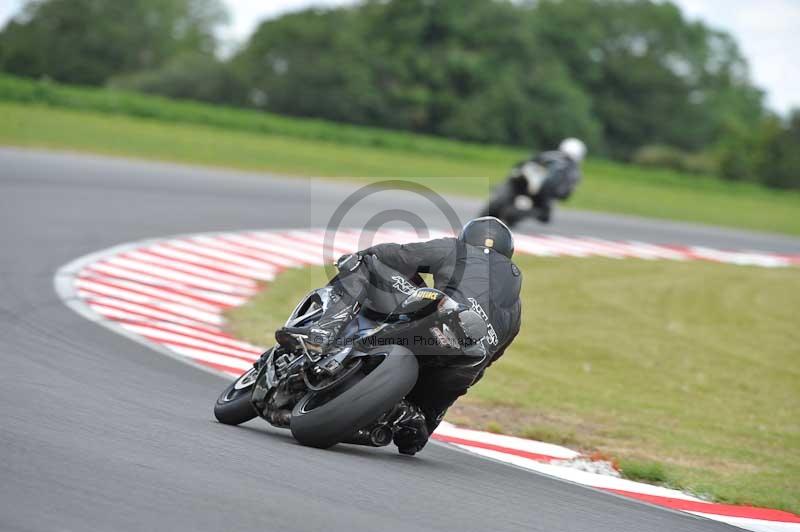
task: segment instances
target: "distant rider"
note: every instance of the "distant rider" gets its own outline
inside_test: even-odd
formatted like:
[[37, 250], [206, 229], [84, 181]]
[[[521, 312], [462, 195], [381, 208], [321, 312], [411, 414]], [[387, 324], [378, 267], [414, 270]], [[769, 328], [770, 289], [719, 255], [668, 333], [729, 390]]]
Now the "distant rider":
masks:
[[307, 343], [318, 346], [324, 354], [336, 348], [336, 340], [343, 327], [355, 317], [366, 297], [371, 275], [379, 274], [382, 278], [392, 272], [410, 280], [420, 273], [431, 273], [435, 287], [458, 302], [471, 307], [487, 322], [488, 334], [480, 344], [482, 358], [470, 366], [452, 364], [429, 367], [422, 363], [416, 386], [402, 403], [401, 430], [396, 433], [394, 441], [401, 453], [411, 455], [421, 450], [449, 407], [475, 383], [481, 378], [486, 367], [501, 356], [519, 332], [521, 313], [520, 293], [521, 273], [511, 260], [514, 249], [513, 237], [507, 226], [494, 217], [481, 217], [468, 222], [457, 238], [442, 238], [420, 243], [375, 245], [358, 253], [340, 258], [337, 264], [340, 274], [333, 286], [332, 303], [318, 322], [307, 330], [282, 328], [275, 334], [279, 342], [286, 342], [288, 335], [302, 333], [307, 335]]
[[557, 150], [543, 152], [517, 164], [512, 168], [505, 182], [498, 186], [490, 202], [481, 214], [495, 216], [512, 226], [527, 217], [532, 217], [543, 223], [549, 223], [552, 215], [552, 204], [555, 199], [563, 201], [569, 198], [581, 180], [580, 165], [586, 154], [587, 149], [584, 143], [576, 138], [567, 138], [561, 142]]

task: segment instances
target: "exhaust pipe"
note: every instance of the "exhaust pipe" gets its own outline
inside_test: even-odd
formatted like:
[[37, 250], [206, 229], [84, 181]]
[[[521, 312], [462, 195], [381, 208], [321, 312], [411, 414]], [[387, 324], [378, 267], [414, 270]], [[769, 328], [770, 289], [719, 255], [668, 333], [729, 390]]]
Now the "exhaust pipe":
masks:
[[386, 424], [379, 424], [372, 427], [365, 428], [358, 431], [352, 436], [343, 442], [344, 443], [376, 447], [381, 447], [389, 445], [392, 441], [393, 437], [393, 432], [390, 426]]

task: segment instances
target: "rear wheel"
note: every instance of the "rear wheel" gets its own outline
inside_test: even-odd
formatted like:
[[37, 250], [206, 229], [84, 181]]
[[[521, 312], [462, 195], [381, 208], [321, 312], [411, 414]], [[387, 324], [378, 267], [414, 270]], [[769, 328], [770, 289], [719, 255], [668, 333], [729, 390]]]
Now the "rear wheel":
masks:
[[290, 428], [295, 439], [303, 445], [320, 448], [328, 448], [346, 439], [390, 409], [408, 394], [416, 383], [418, 375], [418, 363], [412, 352], [401, 346], [373, 349], [361, 370], [353, 374], [349, 379], [333, 389], [307, 393], [296, 405], [291, 415]]
[[251, 402], [251, 396], [258, 372], [257, 368], [252, 368], [246, 372], [235, 381], [227, 386], [217, 399], [214, 408], [214, 414], [217, 420], [221, 423], [229, 425], [238, 425], [255, 418], [257, 414]]

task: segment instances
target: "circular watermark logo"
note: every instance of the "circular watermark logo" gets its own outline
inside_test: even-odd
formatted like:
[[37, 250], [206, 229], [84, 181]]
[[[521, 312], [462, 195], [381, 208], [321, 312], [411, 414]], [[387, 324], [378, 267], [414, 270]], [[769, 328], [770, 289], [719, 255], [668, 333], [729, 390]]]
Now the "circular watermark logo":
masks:
[[[421, 287], [426, 286], [419, 273], [434, 274], [435, 288], [445, 292], [458, 286], [463, 277], [466, 254], [465, 248], [446, 241], [430, 241], [435, 234], [448, 233], [458, 235], [462, 227], [462, 222], [455, 209], [439, 194], [422, 184], [398, 180], [387, 180], [366, 185], [353, 192], [336, 208], [326, 227], [323, 244], [323, 259], [327, 274], [338, 296], [345, 299], [345, 304], [361, 303], [363, 312], [371, 313], [375, 317], [392, 313]], [[348, 214], [359, 209], [372, 213], [358, 230], [357, 247], [362, 259], [352, 258], [337, 266], [336, 238], [342, 230], [349, 238], [353, 237], [353, 226], [341, 227]], [[409, 239], [405, 232], [405, 244], [385, 242], [387, 234], [381, 231], [385, 226], [399, 223], [410, 228], [414, 238]], [[418, 209], [397, 207], [399, 201], [392, 201], [400, 193], [413, 195], [425, 202]], [[428, 332], [426, 340], [432, 337], [434, 342], [454, 341], [442, 335], [441, 328]], [[446, 227], [430, 228], [428, 220], [435, 218], [440, 225], [443, 216]], [[375, 244], [378, 235], [385, 244]], [[419, 212], [429, 212], [427, 220]]]
[[[455, 355], [471, 353], [468, 364], [479, 364], [485, 354], [483, 340], [473, 339], [463, 327], [461, 310], [455, 315], [435, 313], [443, 319], [423, 319], [440, 309], [456, 310], [470, 305], [468, 301], [454, 302], [430, 290], [418, 290], [427, 285], [419, 273], [432, 273], [434, 288], [449, 295], [461, 285], [466, 264], [467, 246], [458, 245], [453, 239], [431, 239], [446, 233], [456, 236], [461, 232], [462, 222], [453, 206], [428, 186], [407, 181], [389, 180], [369, 184], [354, 191], [336, 208], [327, 225], [323, 239], [323, 262], [332, 288], [332, 310], [325, 316], [335, 320], [348, 318], [358, 307], [360, 314], [379, 322], [392, 313], [408, 315], [417, 325], [413, 327], [402, 327], [374, 337], [375, 341], [406, 346], [416, 355]], [[344, 247], [335, 245], [340, 234], [348, 240], [348, 247], [357, 247], [358, 255], [336, 256]], [[352, 212], [365, 221], [361, 227], [343, 226], [345, 218]], [[413, 207], [401, 208], [400, 194], [416, 196]], [[395, 226], [399, 223], [411, 228], [411, 234], [383, 229], [388, 225]], [[437, 228], [429, 226], [430, 220], [436, 220]], [[397, 236], [401, 242], [392, 243], [392, 236]], [[477, 313], [475, 319], [481, 323], [485, 321]], [[469, 329], [473, 333], [477, 327], [473, 322]]]

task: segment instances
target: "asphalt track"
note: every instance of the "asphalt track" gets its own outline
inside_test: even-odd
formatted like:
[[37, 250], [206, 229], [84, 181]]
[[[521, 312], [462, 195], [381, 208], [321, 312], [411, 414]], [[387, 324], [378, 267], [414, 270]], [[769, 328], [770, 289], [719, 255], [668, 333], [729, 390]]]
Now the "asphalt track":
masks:
[[[436, 444], [414, 459], [400, 456], [391, 450], [341, 446], [328, 451], [301, 448], [286, 433], [257, 422], [237, 428], [218, 425], [210, 409], [223, 380], [170, 359], [90, 322], [67, 308], [53, 291], [53, 275], [59, 267], [77, 257], [124, 242], [181, 233], [252, 228], [325, 226], [333, 210], [353, 187], [214, 170], [86, 156], [0, 148], [0, 531], [266, 530], [430, 530], [655, 531], [734, 530], [726, 525], [650, 506], [479, 458]], [[560, 212], [553, 232], [788, 252], [800, 251], [799, 239], [596, 214]], [[414, 211], [425, 220], [437, 218], [437, 209], [422, 199], [394, 194], [387, 200], [362, 202], [347, 225], [356, 225], [387, 209]], [[469, 201], [453, 201], [457, 211], [467, 217], [478, 205]]]

